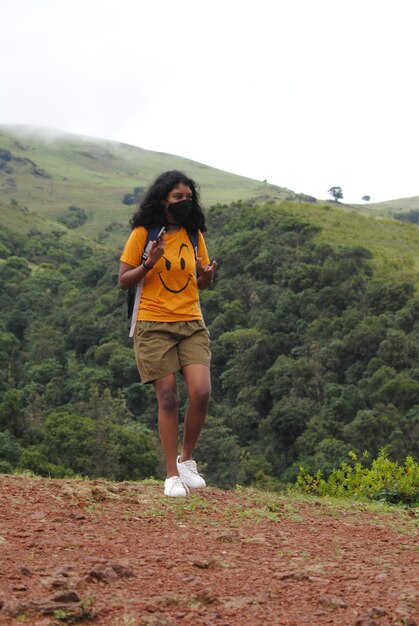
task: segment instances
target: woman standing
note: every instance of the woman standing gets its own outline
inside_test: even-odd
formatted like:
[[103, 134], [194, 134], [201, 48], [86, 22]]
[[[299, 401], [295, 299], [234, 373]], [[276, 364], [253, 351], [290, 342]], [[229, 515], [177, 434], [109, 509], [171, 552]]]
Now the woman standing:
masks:
[[[158, 427], [167, 469], [167, 475], [164, 486], [164, 494], [171, 497], [185, 496], [189, 488], [205, 487], [205, 481], [199, 473], [192, 455], [207, 414], [211, 390], [209, 334], [202, 317], [199, 301], [198, 289], [206, 289], [211, 283], [217, 262], [210, 262], [202, 232], [206, 231], [205, 220], [194, 181], [181, 172], [175, 170], [162, 173], [151, 186], [131, 221], [132, 231], [120, 258], [119, 287], [127, 289], [143, 281], [143, 285], [134, 336], [135, 354], [141, 382], [153, 384], [158, 402]], [[178, 420], [179, 400], [176, 383], [176, 374], [179, 370], [182, 374], [186, 384], [189, 402], [184, 422], [184, 432], [181, 452], [178, 457]], [[145, 253], [148, 230], [164, 227], [165, 231], [153, 241]]]

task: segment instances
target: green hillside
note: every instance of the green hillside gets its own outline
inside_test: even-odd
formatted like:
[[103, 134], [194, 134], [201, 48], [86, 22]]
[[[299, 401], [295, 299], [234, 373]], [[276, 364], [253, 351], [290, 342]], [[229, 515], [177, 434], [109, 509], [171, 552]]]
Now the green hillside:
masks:
[[324, 243], [328, 243], [334, 247], [355, 246], [363, 247], [371, 251], [373, 256], [371, 262], [374, 271], [380, 279], [397, 282], [410, 281], [419, 289], [419, 227], [412, 223], [378, 217], [373, 217], [354, 211], [343, 210], [333, 205], [326, 205], [289, 202], [282, 203], [281, 207], [290, 213], [304, 219], [317, 226], [322, 230], [316, 235], [316, 240]]
[[[305, 197], [284, 188], [229, 173], [180, 157], [141, 149], [130, 145], [66, 134], [53, 138], [27, 127], [0, 126], [0, 207], [3, 223], [16, 231], [27, 233], [34, 229], [50, 233], [56, 231], [67, 241], [100, 241], [114, 250], [120, 248], [128, 235], [128, 222], [135, 208], [122, 203], [123, 197], [137, 186], [147, 186], [158, 173], [168, 168], [178, 168], [186, 171], [199, 182], [204, 206], [208, 208], [217, 203], [225, 205], [240, 200], [254, 204], [272, 203], [283, 211], [307, 220], [321, 229], [315, 239], [336, 246], [363, 246], [373, 253], [372, 266], [379, 277], [396, 281], [408, 280], [419, 286], [419, 230], [416, 224], [391, 219], [393, 215], [414, 210], [419, 206], [419, 197], [354, 206], [331, 202], [298, 202]], [[81, 207], [88, 219], [78, 228], [70, 229], [58, 221], [66, 215], [70, 206]]]
[[406, 213], [410, 211], [419, 211], [419, 196], [413, 196], [413, 197], [394, 199], [377, 203], [371, 203], [360, 205], [348, 205], [353, 209], [371, 215], [380, 216], [390, 218], [398, 216], [402, 213]]
[[[213, 288], [204, 291], [201, 298], [203, 313], [211, 334], [212, 366], [212, 398], [210, 412], [195, 455], [210, 483], [217, 486], [252, 485], [271, 489], [295, 480], [302, 464], [311, 475], [319, 469], [327, 474], [346, 460], [350, 451], [361, 457], [366, 448], [372, 460], [385, 445], [391, 458], [400, 462], [417, 452], [419, 417], [419, 298], [411, 281], [406, 280], [403, 255], [398, 269], [395, 262], [402, 242], [412, 256], [417, 227], [343, 213], [328, 207], [313, 207], [291, 203], [255, 205], [238, 202], [227, 205], [214, 205], [207, 210], [209, 251], [219, 261]], [[73, 230], [47, 222], [17, 205], [3, 212], [18, 218], [19, 228], [0, 223], [0, 361], [5, 365], [0, 374], [0, 473], [23, 469], [54, 477], [79, 475], [131, 481], [161, 474], [154, 389], [140, 385], [127, 329], [125, 294], [117, 288], [118, 250], [91, 240]], [[180, 380], [180, 406], [185, 407], [186, 393]], [[390, 229], [398, 228], [393, 240]]]
[[160, 172], [170, 169], [182, 169], [200, 184], [203, 205], [207, 207], [215, 203], [254, 199], [262, 202], [270, 198], [281, 199], [296, 196], [290, 190], [226, 172], [177, 156], [142, 149], [130, 145], [67, 134], [49, 140], [44, 132], [23, 127], [0, 126], [0, 199], [5, 204], [15, 201], [32, 211], [48, 218], [56, 219], [64, 214], [70, 205], [80, 206], [87, 213], [88, 221], [79, 229], [91, 236], [105, 235], [109, 242], [115, 243], [122, 239], [115, 233], [127, 225], [133, 212], [133, 207], [122, 204], [123, 196], [138, 186], [147, 186]]
[[[208, 227], [206, 238], [210, 255], [219, 262], [213, 287], [202, 294], [201, 305], [211, 335], [213, 391], [209, 417], [195, 454], [210, 484], [228, 488], [237, 484], [276, 489], [296, 479], [301, 464], [312, 474], [319, 469], [327, 475], [353, 452], [367, 464], [362, 452], [368, 448], [372, 460], [385, 445], [391, 458], [401, 462], [408, 454], [417, 454], [419, 415], [419, 257], [419, 227], [413, 223], [366, 215], [339, 203], [301, 202], [302, 197], [288, 191], [181, 159], [108, 142], [71, 137], [50, 143], [4, 131], [0, 138], [0, 287], [0, 359], [5, 366], [0, 373], [0, 473], [23, 469], [54, 477], [81, 475], [128, 480], [162, 475], [153, 389], [141, 386], [126, 329], [126, 294], [117, 288], [118, 258], [134, 207], [122, 203], [123, 196], [170, 166], [185, 169], [201, 183]], [[186, 403], [186, 392], [180, 383], [181, 407]]]

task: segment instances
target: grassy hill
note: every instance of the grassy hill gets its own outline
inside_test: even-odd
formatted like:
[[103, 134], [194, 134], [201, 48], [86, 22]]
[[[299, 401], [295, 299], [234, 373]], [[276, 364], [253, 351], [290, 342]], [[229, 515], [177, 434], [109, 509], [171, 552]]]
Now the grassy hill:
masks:
[[[0, 207], [2, 222], [18, 232], [28, 233], [34, 228], [43, 232], [61, 231], [67, 240], [103, 241], [104, 246], [120, 249], [128, 233], [128, 223], [135, 207], [122, 204], [123, 196], [137, 186], [147, 186], [158, 173], [169, 168], [183, 169], [200, 183], [204, 207], [241, 200], [262, 204], [267, 201], [322, 228], [317, 238], [334, 246], [362, 246], [373, 251], [373, 266], [378, 275], [396, 281], [411, 280], [419, 287], [419, 228], [413, 224], [391, 219], [392, 215], [419, 207], [419, 198], [410, 198], [366, 205], [348, 205], [328, 201], [301, 202], [302, 197], [287, 189], [229, 173], [177, 156], [154, 152], [124, 144], [63, 133], [54, 137], [27, 127], [0, 127]], [[86, 223], [73, 231], [57, 221], [73, 204], [80, 207], [89, 215]]]
[[395, 282], [412, 281], [419, 289], [419, 228], [415, 224], [378, 217], [371, 217], [355, 211], [342, 210], [338, 207], [328, 204], [323, 205], [288, 202], [281, 205], [291, 213], [307, 220], [322, 229], [315, 239], [328, 243], [334, 247], [351, 246], [359, 246], [369, 249], [373, 254], [372, 265], [377, 276], [385, 280], [389, 279]]
[[[146, 150], [125, 144], [67, 134], [54, 137], [30, 128], [0, 126], [0, 152], [5, 151], [0, 159], [0, 200], [4, 205], [13, 201], [45, 217], [55, 219], [64, 214], [69, 206], [76, 205], [87, 211], [89, 219], [80, 230], [95, 238], [113, 222], [126, 226], [133, 212], [133, 207], [122, 204], [123, 196], [137, 186], [147, 186], [160, 172], [170, 169], [181, 169], [197, 181], [200, 186], [203, 204], [207, 207], [218, 202], [229, 203], [233, 201], [254, 199], [262, 201], [272, 198], [279, 200], [295, 196], [290, 190], [226, 172], [177, 156]], [[111, 235], [109, 241], [121, 239]]]
[[390, 218], [394, 217], [402, 213], [406, 213], [412, 210], [419, 210], [419, 196], [407, 197], [409, 198], [394, 199], [377, 203], [371, 203], [360, 205], [348, 205], [349, 208], [374, 216], [378, 216]]

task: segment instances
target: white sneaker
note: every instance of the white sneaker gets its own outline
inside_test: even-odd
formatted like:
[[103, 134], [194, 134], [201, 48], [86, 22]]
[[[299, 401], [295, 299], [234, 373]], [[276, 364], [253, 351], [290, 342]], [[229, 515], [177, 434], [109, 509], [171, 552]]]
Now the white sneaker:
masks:
[[164, 488], [164, 495], [172, 497], [184, 497], [187, 495], [187, 491], [180, 476], [173, 476], [165, 479]]
[[206, 483], [204, 479], [198, 472], [196, 462], [193, 460], [189, 460], [182, 462], [179, 461], [180, 457], [178, 455], [177, 460], [177, 468], [182, 481], [187, 487], [194, 488], [201, 488], [206, 487]]

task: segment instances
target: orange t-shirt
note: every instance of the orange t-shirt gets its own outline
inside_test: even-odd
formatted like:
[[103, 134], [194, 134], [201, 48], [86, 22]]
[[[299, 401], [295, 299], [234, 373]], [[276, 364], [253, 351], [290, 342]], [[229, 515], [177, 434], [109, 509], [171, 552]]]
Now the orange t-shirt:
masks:
[[[138, 315], [138, 320], [155, 321], [186, 321], [202, 319], [202, 315], [200, 307], [195, 267], [195, 257], [193, 247], [186, 230], [182, 227], [177, 233], [165, 233], [165, 251], [163, 255], [154, 266], [145, 276]], [[147, 241], [147, 229], [140, 226], [132, 231], [126, 243], [120, 258], [121, 261], [135, 267], [141, 264], [141, 257]], [[203, 235], [198, 230], [198, 247], [197, 254], [202, 260], [204, 266], [210, 263]]]

